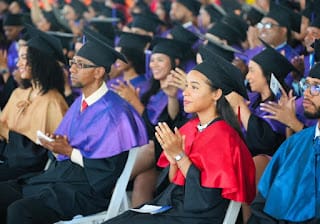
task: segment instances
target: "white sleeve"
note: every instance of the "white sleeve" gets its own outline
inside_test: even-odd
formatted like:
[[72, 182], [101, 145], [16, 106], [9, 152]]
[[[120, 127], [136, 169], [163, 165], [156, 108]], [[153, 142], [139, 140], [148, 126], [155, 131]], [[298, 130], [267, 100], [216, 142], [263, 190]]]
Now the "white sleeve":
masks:
[[84, 167], [82, 154], [81, 154], [80, 150], [79, 150], [75, 148], [73, 148], [73, 150], [71, 154], [71, 161], [75, 163], [76, 163], [82, 167]]

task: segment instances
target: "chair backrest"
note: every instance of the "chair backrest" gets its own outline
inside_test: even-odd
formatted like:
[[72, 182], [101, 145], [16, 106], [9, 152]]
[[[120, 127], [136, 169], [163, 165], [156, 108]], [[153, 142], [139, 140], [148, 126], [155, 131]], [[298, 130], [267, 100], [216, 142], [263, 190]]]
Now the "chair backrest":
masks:
[[241, 207], [241, 203], [239, 202], [233, 201], [231, 200], [228, 207], [223, 223], [224, 224], [235, 224]]
[[130, 150], [125, 166], [121, 174], [116, 183], [107, 211], [102, 212], [84, 217], [80, 215], [76, 216], [71, 220], [67, 221], [60, 221], [55, 224], [87, 224], [91, 223], [94, 224], [101, 223], [118, 215], [129, 208], [126, 191], [127, 186], [129, 182], [131, 173], [137, 156], [138, 151], [140, 147], [135, 147]]
[[129, 152], [128, 158], [122, 173], [119, 178], [115, 186], [108, 208], [107, 214], [106, 216], [107, 220], [112, 218], [118, 215], [123, 211], [129, 209], [129, 206], [127, 198], [126, 189], [129, 182], [132, 170], [135, 163], [135, 162], [139, 148], [140, 147], [132, 148]]

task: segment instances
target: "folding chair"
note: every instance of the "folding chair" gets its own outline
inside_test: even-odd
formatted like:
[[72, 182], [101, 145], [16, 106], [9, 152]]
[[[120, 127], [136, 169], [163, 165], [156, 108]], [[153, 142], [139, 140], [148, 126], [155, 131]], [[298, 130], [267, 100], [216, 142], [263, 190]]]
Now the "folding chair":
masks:
[[231, 200], [228, 207], [223, 223], [224, 224], [235, 224], [241, 207], [241, 204], [242, 203]]
[[61, 221], [54, 223], [57, 224], [99, 224], [120, 214], [125, 211], [129, 209], [129, 202], [127, 198], [126, 190], [130, 177], [137, 155], [138, 151], [140, 147], [135, 147], [130, 150], [125, 166], [122, 173], [118, 179], [115, 186], [107, 211], [102, 212], [84, 217], [80, 215], [76, 216], [71, 220], [65, 221]]

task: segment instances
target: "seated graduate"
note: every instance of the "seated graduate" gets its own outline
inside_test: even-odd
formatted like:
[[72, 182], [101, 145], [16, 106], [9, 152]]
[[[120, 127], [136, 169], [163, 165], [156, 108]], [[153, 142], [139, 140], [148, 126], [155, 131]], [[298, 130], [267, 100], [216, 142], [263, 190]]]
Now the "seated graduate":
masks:
[[2, 138], [3, 149], [0, 153], [2, 163], [0, 163], [0, 181], [14, 179], [19, 176], [28, 173], [42, 171], [48, 159], [47, 154], [48, 151], [37, 142], [37, 138], [36, 131], [40, 130], [45, 133], [52, 133], [58, 126], [68, 108], [63, 96], [64, 90], [64, 79], [63, 72], [58, 61], [65, 61], [62, 52], [62, 47], [59, 40], [29, 26], [27, 31], [32, 37], [24, 46], [20, 46], [19, 51], [19, 58], [17, 64], [25, 88], [18, 88], [13, 92], [0, 117], [0, 139]]
[[285, 138], [285, 125], [275, 120], [264, 117], [269, 113], [261, 110], [261, 103], [266, 103], [270, 101], [277, 102], [279, 98], [272, 90], [270, 86], [277, 82], [272, 80], [278, 80], [282, 87], [287, 88], [284, 80], [289, 72], [295, 70], [292, 64], [282, 55], [265, 43], [266, 49], [254, 57], [249, 62], [249, 70], [246, 76], [247, 81], [251, 91], [249, 95], [249, 104], [246, 103], [239, 94], [233, 93], [227, 97], [229, 102], [240, 118], [247, 143], [251, 153], [254, 156], [261, 154], [265, 154], [272, 156], [273, 154]]
[[241, 130], [236, 117], [225, 97], [232, 91], [236, 91], [245, 96], [246, 91], [238, 73], [229, 73], [234, 70], [227, 67], [218, 59], [214, 61], [204, 61], [188, 73], [187, 80], [187, 86], [184, 91], [184, 110], [189, 113], [194, 113], [198, 116], [188, 122], [179, 129], [175, 128], [174, 133], [165, 122], [160, 122], [156, 128], [156, 137], [163, 149], [162, 153], [158, 161], [158, 165], [165, 168], [159, 179], [160, 185], [169, 179], [170, 183], [155, 199], [148, 204], [163, 206], [170, 209], [158, 214], [141, 213], [134, 211], [128, 211], [104, 223], [105, 224], [127, 223], [136, 224], [146, 223], [150, 224], [163, 223], [222, 223], [230, 200], [250, 203], [255, 195], [255, 167], [250, 153], [241, 136]]
[[129, 150], [134, 147], [143, 145], [147, 143], [147, 137], [145, 125], [138, 113], [125, 101], [114, 92], [108, 90], [104, 81], [112, 65], [118, 57], [125, 61], [125, 57], [103, 42], [91, 36], [87, 36], [87, 41], [70, 62], [70, 69], [72, 80], [72, 86], [82, 88], [82, 95], [71, 106], [54, 134], [49, 135], [54, 141], [40, 140], [44, 147], [57, 154], [57, 159], [53, 161], [48, 169], [41, 174], [31, 178], [23, 177], [18, 180], [0, 183], [1, 200], [0, 213], [1, 223], [17, 223], [52, 223], [62, 220], [71, 219], [77, 214], [87, 215], [99, 212], [107, 208], [107, 202], [110, 198], [116, 182], [122, 171], [126, 162]]
[[[288, 138], [279, 148], [272, 158], [263, 175], [260, 180], [258, 187], [259, 192], [251, 207], [252, 211], [252, 215], [248, 223], [263, 223], [267, 224], [280, 223], [320, 223], [320, 206], [319, 163], [320, 143], [319, 139], [320, 133], [319, 125], [320, 111], [320, 72], [308, 75], [304, 93], [303, 105], [305, 116], [314, 119], [318, 119], [317, 125], [304, 129]], [[320, 67], [320, 64], [315, 65]]]

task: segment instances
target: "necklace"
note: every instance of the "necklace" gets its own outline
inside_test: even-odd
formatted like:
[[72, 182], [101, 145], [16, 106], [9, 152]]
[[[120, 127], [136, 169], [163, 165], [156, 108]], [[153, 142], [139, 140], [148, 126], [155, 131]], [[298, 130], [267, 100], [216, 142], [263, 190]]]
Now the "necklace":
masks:
[[207, 123], [203, 124], [199, 123], [197, 126], [199, 132], [202, 132], [204, 130], [215, 121], [220, 118], [218, 117], [217, 117], [213, 119]]

